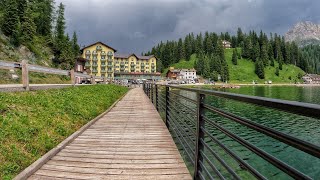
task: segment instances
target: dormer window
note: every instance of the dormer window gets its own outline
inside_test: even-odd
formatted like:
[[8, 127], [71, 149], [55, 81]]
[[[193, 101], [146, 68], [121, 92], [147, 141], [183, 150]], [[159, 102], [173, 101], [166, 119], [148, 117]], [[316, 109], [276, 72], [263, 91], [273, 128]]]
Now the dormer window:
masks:
[[90, 55], [90, 50], [86, 50], [86, 55]]
[[97, 52], [98, 51], [102, 50], [102, 46], [98, 45], [96, 48]]

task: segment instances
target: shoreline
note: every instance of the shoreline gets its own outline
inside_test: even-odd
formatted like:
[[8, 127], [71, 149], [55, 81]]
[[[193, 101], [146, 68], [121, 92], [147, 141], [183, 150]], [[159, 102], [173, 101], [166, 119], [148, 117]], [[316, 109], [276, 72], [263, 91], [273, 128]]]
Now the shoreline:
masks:
[[320, 84], [291, 84], [287, 83], [271, 84], [244, 84], [232, 83], [224, 84], [226, 83], [221, 83], [209, 84], [199, 83], [197, 84], [180, 84], [180, 86], [241, 86], [239, 87], [244, 86], [290, 86], [307, 87], [320, 87]]

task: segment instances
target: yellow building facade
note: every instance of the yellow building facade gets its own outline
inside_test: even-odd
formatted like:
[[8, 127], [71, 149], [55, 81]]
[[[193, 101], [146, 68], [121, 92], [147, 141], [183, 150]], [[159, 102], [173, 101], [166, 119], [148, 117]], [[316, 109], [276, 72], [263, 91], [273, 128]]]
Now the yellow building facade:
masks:
[[159, 76], [161, 74], [156, 72], [156, 66], [157, 60], [155, 56], [141, 56], [133, 54], [124, 54], [116, 53], [117, 51], [113, 48], [101, 42], [97, 42], [82, 49], [82, 57], [88, 60], [86, 61], [85, 67], [91, 75], [102, 77], [106, 77], [109, 79], [114, 79], [118, 77], [123, 77], [125, 74], [127, 78], [131, 78], [133, 79], [143, 75], [154, 76], [152, 75]]

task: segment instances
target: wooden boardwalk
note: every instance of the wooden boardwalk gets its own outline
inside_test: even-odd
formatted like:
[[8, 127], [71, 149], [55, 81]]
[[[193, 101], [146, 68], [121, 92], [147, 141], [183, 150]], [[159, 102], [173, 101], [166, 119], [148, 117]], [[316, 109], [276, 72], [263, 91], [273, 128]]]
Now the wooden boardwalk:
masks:
[[28, 179], [112, 179], [173, 179], [177, 180], [184, 179], [192, 179], [168, 130], [154, 107], [141, 88], [137, 88], [129, 91], [127, 95], [109, 112], [86, 130], [71, 143], [52, 158], [31, 176]]

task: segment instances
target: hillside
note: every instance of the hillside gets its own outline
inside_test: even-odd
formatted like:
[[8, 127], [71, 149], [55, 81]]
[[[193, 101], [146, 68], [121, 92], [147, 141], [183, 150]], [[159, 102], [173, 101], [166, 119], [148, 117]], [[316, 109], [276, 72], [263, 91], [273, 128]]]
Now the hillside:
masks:
[[[231, 60], [232, 54], [233, 49], [225, 49], [225, 55], [229, 69], [230, 75], [230, 83], [252, 83], [253, 80], [257, 81], [259, 84], [263, 83], [267, 80], [271, 80], [274, 83], [295, 83], [295, 81], [300, 82], [302, 80], [298, 80], [298, 74], [303, 75], [306, 73], [299, 68], [293, 65], [288, 65], [284, 64], [283, 69], [279, 71], [279, 76], [275, 76], [276, 67], [280, 66], [275, 61], [275, 67], [269, 66], [265, 68], [265, 80], [259, 79], [255, 72], [255, 64], [251, 60], [243, 59], [238, 59], [238, 65], [233, 65]], [[191, 57], [190, 61], [181, 60], [179, 63], [173, 64], [172, 63], [171, 67], [180, 68], [193, 68], [195, 60], [197, 59], [194, 53]], [[168, 69], [168, 68], [164, 70], [162, 75], [165, 75]]]

